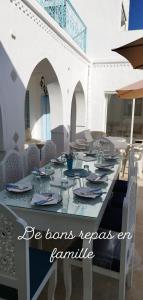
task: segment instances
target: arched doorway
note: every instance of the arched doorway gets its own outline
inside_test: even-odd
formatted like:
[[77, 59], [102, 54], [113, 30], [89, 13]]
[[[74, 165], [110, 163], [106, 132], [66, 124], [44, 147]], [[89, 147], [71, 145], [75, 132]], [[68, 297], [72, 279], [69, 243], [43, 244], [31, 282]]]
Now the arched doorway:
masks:
[[33, 71], [29, 80], [25, 97], [25, 135], [26, 141], [29, 139], [40, 140], [45, 141], [50, 139], [54, 139], [53, 134], [58, 126], [62, 124], [63, 119], [62, 102], [62, 98], [61, 91], [58, 79], [54, 69], [48, 60], [45, 58], [37, 64]]
[[85, 123], [85, 97], [83, 88], [80, 82], [78, 82], [75, 88], [72, 100], [71, 110], [70, 131], [70, 141], [74, 141], [76, 137], [77, 136], [81, 134], [85, 129], [86, 124]]

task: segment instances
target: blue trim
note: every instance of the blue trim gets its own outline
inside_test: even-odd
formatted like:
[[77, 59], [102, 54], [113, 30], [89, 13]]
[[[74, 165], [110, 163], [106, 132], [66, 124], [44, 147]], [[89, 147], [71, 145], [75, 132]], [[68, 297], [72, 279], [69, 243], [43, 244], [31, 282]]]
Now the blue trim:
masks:
[[143, 29], [143, 0], [130, 0], [129, 18], [129, 30], [134, 30]]

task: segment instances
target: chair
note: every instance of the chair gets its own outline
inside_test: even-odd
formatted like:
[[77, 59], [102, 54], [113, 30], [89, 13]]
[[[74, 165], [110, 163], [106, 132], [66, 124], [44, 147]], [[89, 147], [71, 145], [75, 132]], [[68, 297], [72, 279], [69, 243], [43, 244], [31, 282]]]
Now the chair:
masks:
[[101, 138], [106, 136], [106, 133], [102, 131], [91, 131], [91, 134], [94, 140], [97, 139]]
[[15, 182], [23, 178], [24, 173], [23, 166], [22, 158], [19, 152], [15, 150], [10, 150], [6, 155], [3, 160], [1, 164], [2, 164], [3, 180], [4, 183]]
[[[130, 240], [126, 238], [124, 239], [119, 239], [117, 234], [113, 239], [98, 239], [93, 241], [93, 252], [95, 253], [95, 257], [93, 259], [93, 265], [92, 270], [97, 273], [117, 279], [119, 282], [119, 287], [118, 300], [125, 300], [125, 285], [127, 281], [127, 287], [131, 287], [132, 284], [133, 266], [134, 242], [136, 213], [136, 180], [132, 176], [129, 186], [128, 192], [124, 202], [123, 208], [122, 229], [123, 234], [130, 232], [132, 236]], [[77, 259], [65, 259], [63, 263], [64, 265], [64, 276], [66, 291], [66, 300], [70, 300], [71, 294], [71, 264], [82, 268], [82, 261]], [[78, 239], [69, 247], [68, 251], [75, 252], [79, 249], [79, 252], [82, 247], [82, 239]], [[85, 291], [86, 289], [86, 278], [83, 283]]]
[[0, 163], [0, 191], [3, 187], [4, 180], [3, 177], [3, 170], [2, 163]]
[[110, 153], [114, 153], [115, 151], [115, 147], [113, 143], [106, 137], [103, 137], [99, 139], [99, 142], [101, 146], [102, 151], [105, 151]]
[[[36, 300], [40, 294], [45, 285], [49, 281], [49, 299], [54, 300], [54, 293], [56, 284], [57, 266], [57, 262], [51, 263], [50, 260], [50, 253], [48, 252], [32, 248], [29, 248], [29, 241], [25, 239], [18, 240], [18, 236], [23, 236], [27, 224], [21, 219], [11, 210], [7, 207], [0, 203], [0, 268], [0, 299], [2, 298], [8, 300]], [[28, 235], [26, 237], [28, 240]]]
[[40, 152], [36, 145], [35, 144], [31, 144], [25, 151], [25, 159], [26, 161], [25, 165], [26, 163], [27, 174], [30, 174], [33, 169], [35, 168], [39, 168], [40, 166]]
[[41, 163], [42, 167], [44, 165], [51, 160], [51, 159], [56, 157], [56, 145], [52, 140], [48, 140], [42, 148], [41, 151]]
[[[123, 180], [117, 180], [114, 187], [113, 192], [116, 193], [121, 193], [119, 194], [123, 193], [126, 194], [128, 185], [128, 182], [129, 181], [130, 177], [135, 175], [135, 171], [138, 171], [135, 168], [135, 160], [134, 149], [132, 148], [129, 152], [129, 158], [128, 171], [128, 181], [127, 181]], [[137, 169], [137, 166], [136, 167]]]
[[120, 232], [121, 230], [122, 222], [123, 208], [124, 200], [128, 192], [129, 186], [130, 181], [132, 177], [133, 176], [137, 182], [137, 165], [136, 163], [132, 172], [132, 175], [129, 180], [129, 182], [127, 188], [127, 192], [125, 193], [121, 191], [116, 193], [114, 192], [110, 200], [109, 204], [106, 209], [103, 216], [100, 224], [100, 228], [103, 228], [107, 230], [111, 230], [116, 232]]

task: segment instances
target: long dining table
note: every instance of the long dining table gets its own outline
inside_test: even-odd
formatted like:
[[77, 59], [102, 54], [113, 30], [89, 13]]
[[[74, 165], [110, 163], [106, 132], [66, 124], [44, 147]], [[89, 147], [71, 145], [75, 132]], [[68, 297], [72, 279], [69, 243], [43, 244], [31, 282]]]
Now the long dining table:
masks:
[[[28, 226], [35, 227], [36, 230], [45, 231], [48, 229], [52, 232], [59, 232], [59, 233], [72, 231], [74, 236], [78, 237], [81, 231], [83, 231], [85, 235], [88, 232], [92, 233], [97, 232], [103, 215], [109, 200], [110, 199], [115, 182], [118, 177], [120, 171], [121, 159], [119, 158], [114, 164], [112, 170], [107, 175], [108, 179], [105, 184], [100, 183], [100, 187], [102, 188], [103, 194], [98, 198], [90, 200], [85, 200], [74, 195], [73, 191], [79, 184], [79, 179], [74, 182], [75, 185], [68, 188], [67, 190], [60, 187], [51, 186], [51, 177], [45, 177], [38, 180], [36, 184], [39, 188], [39, 192], [56, 191], [62, 195], [62, 201], [55, 205], [39, 206], [35, 206], [31, 204], [31, 200], [35, 192], [34, 188], [30, 191], [22, 193], [15, 193], [9, 192], [5, 189], [0, 192], [0, 201], [11, 208], [16, 214], [27, 222]], [[86, 289], [83, 285], [83, 300], [92, 300], [92, 286], [93, 282], [92, 267], [92, 260], [87, 258], [83, 260], [83, 282], [86, 282]], [[91, 159], [91, 161], [87, 161], [87, 157], [83, 155], [81, 160], [77, 156], [74, 162], [76, 168], [77, 165], [83, 167], [88, 165], [91, 172], [95, 173], [99, 173], [98, 169], [95, 168], [95, 158]], [[66, 164], [64, 165], [54, 166], [54, 171], [53, 177], [59, 180], [64, 176], [64, 171], [66, 168]], [[21, 179], [18, 183], [25, 184], [35, 181], [35, 176], [32, 174]], [[92, 251], [93, 241], [89, 243], [89, 239], [83, 239], [83, 249], [88, 249], [88, 253]], [[81, 185], [94, 187], [85, 178], [80, 181]]]

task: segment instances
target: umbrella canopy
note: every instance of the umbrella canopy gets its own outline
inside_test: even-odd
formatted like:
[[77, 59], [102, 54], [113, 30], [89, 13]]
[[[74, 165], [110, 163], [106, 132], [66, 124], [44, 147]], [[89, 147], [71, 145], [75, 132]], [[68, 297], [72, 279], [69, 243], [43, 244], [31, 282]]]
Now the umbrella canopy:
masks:
[[128, 61], [132, 64], [133, 68], [138, 69], [143, 69], [143, 38], [141, 38], [129, 43], [124, 45], [118, 48], [114, 49], [111, 50], [114, 51], [125, 57]]
[[117, 91], [118, 97], [122, 99], [126, 99], [141, 98], [143, 97], [143, 80], [139, 80], [141, 81], [138, 81], [132, 84], [122, 88], [118, 90]]

